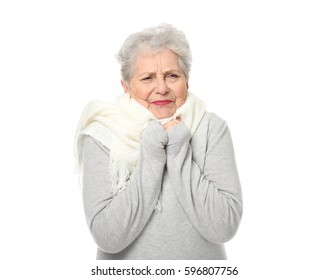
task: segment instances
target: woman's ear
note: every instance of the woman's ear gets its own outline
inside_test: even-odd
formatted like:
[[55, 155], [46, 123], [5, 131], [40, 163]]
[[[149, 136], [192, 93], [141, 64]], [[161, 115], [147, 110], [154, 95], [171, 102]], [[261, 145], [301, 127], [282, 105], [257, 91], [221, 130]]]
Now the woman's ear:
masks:
[[128, 85], [125, 81], [121, 80], [121, 84], [123, 88], [125, 93], [129, 93], [129, 86]]

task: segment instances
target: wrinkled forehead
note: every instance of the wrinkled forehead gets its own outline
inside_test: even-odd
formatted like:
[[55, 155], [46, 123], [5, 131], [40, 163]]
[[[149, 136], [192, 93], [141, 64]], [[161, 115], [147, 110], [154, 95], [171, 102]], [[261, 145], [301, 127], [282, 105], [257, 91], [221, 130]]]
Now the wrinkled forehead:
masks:
[[147, 49], [143, 49], [137, 54], [134, 65], [133, 70], [132, 77], [145, 72], [150, 73], [156, 73], [158, 72], [163, 73], [172, 70], [181, 71], [178, 55], [170, 50], [166, 49], [160, 51], [154, 52]]

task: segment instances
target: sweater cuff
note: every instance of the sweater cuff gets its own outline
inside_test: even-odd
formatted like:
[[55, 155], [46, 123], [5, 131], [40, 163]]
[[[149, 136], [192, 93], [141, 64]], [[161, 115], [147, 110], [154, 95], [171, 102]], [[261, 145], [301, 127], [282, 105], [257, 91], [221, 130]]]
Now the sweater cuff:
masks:
[[167, 145], [168, 141], [168, 136], [164, 128], [156, 121], [152, 120], [147, 126], [144, 130], [142, 134], [142, 142], [146, 143], [147, 145], [160, 147], [163, 148]]

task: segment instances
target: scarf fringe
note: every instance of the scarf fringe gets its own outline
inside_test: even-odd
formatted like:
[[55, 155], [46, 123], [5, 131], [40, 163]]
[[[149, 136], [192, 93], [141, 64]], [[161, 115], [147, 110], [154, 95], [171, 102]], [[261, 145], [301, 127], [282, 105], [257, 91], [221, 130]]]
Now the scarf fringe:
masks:
[[109, 171], [112, 185], [112, 194], [115, 196], [127, 188], [127, 183], [135, 167], [133, 164], [125, 162], [121, 160], [119, 160], [114, 157], [110, 155]]

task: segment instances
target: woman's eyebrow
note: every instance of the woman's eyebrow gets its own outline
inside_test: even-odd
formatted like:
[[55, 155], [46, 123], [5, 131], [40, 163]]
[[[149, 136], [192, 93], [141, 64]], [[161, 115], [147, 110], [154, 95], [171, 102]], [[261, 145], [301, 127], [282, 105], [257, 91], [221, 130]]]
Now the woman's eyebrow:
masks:
[[[180, 69], [174, 68], [170, 68], [166, 70], [161, 74], [165, 75], [169, 73], [173, 73], [173, 72], [177, 73], [181, 73], [182, 71]], [[157, 75], [157, 73], [155, 70], [154, 72], [150, 71], [148, 72], [143, 72], [137, 75], [138, 78], [139, 76], [139, 78], [144, 76]]]
[[140, 74], [137, 75], [140, 77], [146, 75], [152, 75], [156, 73], [154, 72], [144, 72]]
[[[164, 71], [163, 74], [165, 74], [173, 72], [181, 72], [181, 70], [179, 69], [174, 68], [170, 68], [170, 69]], [[157, 74], [157, 72], [156, 71], [152, 72], [144, 72], [138, 75], [140, 76], [144, 75], [148, 75]]]
[[179, 69], [170, 69], [164, 72], [166, 73], [177, 72], [181, 72], [181, 70]]

